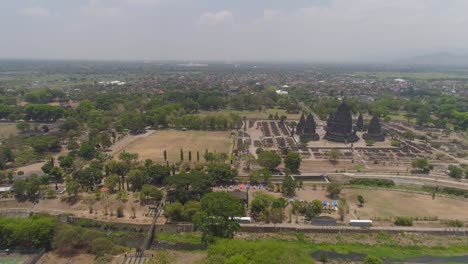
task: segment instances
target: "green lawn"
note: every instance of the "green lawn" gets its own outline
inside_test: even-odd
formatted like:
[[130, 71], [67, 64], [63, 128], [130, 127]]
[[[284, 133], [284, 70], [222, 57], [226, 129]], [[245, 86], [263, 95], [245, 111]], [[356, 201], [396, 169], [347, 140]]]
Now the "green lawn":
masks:
[[23, 264], [27, 257], [25, 256], [15, 256], [13, 257], [0, 257], [0, 264]]

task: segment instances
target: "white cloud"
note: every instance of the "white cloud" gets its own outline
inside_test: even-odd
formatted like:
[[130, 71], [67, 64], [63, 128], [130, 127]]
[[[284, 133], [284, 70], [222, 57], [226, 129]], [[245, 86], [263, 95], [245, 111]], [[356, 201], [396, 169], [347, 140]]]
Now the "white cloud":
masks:
[[88, 4], [82, 7], [81, 8], [81, 13], [86, 16], [104, 17], [115, 16], [119, 14], [120, 12], [120, 8], [116, 7], [112, 7], [104, 6], [101, 2], [100, 0], [89, 0]]
[[30, 8], [25, 8], [18, 10], [18, 14], [26, 16], [39, 17], [45, 17], [50, 16], [50, 13], [48, 9], [41, 7], [28, 7]]
[[214, 26], [212, 25], [228, 24], [232, 24], [234, 21], [234, 17], [233, 15], [230, 11], [226, 10], [222, 10], [224, 11], [214, 12], [206, 12], [202, 14], [199, 18], [198, 23], [200, 25], [209, 25]]

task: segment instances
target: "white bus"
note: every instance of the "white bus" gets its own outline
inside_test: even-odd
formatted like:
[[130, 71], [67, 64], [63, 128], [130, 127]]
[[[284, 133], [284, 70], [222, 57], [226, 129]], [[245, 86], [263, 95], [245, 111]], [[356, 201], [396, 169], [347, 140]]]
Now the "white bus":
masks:
[[372, 220], [350, 220], [349, 224], [352, 226], [363, 227], [367, 227], [372, 226]]

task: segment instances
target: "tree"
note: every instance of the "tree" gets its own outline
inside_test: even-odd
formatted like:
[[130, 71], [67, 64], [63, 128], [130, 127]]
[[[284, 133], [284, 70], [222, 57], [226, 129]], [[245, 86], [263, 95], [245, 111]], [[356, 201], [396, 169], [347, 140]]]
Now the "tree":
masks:
[[53, 177], [55, 182], [55, 189], [58, 190], [58, 182], [61, 182], [62, 180], [63, 172], [61, 168], [57, 167], [53, 167], [49, 173], [49, 175]]
[[114, 174], [111, 175], [106, 177], [105, 179], [105, 183], [104, 183], [107, 188], [108, 188], [110, 193], [114, 193], [116, 187], [119, 183], [119, 176]]
[[368, 256], [367, 257], [364, 262], [364, 264], [383, 264], [383, 262], [380, 258], [376, 257]]
[[163, 153], [164, 159], [164, 161], [167, 161], [167, 152], [165, 149]]
[[131, 166], [137, 161], [139, 156], [138, 153], [133, 153], [124, 151], [119, 154], [119, 160], [123, 161], [124, 162], [129, 166]]
[[35, 137], [30, 137], [23, 140], [24, 144], [31, 146], [34, 150], [35, 152], [40, 153], [44, 153], [50, 151], [52, 152], [59, 151], [61, 147], [59, 138], [54, 136], [33, 136]]
[[170, 167], [157, 164], [153, 165], [146, 166], [146, 174], [150, 183], [157, 185], [160, 184], [163, 184], [170, 175]]
[[279, 166], [281, 162], [281, 158], [277, 153], [270, 151], [263, 151], [258, 154], [258, 162], [261, 166], [270, 170], [271, 171], [275, 170], [277, 166]]
[[328, 192], [330, 197], [333, 198], [337, 198], [341, 192], [341, 185], [339, 183], [335, 182], [330, 182], [327, 187], [327, 192]]
[[87, 190], [92, 188], [101, 181], [102, 174], [100, 169], [94, 166], [90, 166], [83, 169], [78, 170], [73, 173], [73, 179], [77, 180], [83, 189]]
[[430, 171], [433, 167], [429, 162], [427, 158], [418, 158], [412, 161], [412, 167], [415, 168], [419, 169], [426, 173]]
[[67, 192], [69, 196], [74, 196], [74, 197], [78, 194], [80, 186], [79, 182], [77, 180], [71, 179], [73, 180], [67, 180], [66, 185], [66, 192]]
[[164, 208], [164, 215], [172, 221], [177, 222], [177, 221], [181, 221], [185, 220], [183, 218], [184, 206], [179, 202], [175, 202], [171, 204], [167, 204]]
[[269, 179], [270, 179], [272, 175], [271, 171], [265, 168], [260, 169], [252, 170], [249, 175], [249, 178], [251, 183], [255, 183], [262, 182], [267, 183]]
[[140, 191], [142, 187], [146, 182], [146, 175], [143, 170], [139, 169], [133, 169], [129, 171], [127, 179], [127, 183], [131, 184], [133, 192]]
[[333, 149], [329, 151], [328, 154], [329, 159], [333, 161], [336, 161], [337, 159], [341, 154], [341, 152], [339, 150]]
[[322, 206], [322, 202], [320, 200], [314, 199], [316, 200], [313, 200], [311, 205], [308, 206], [305, 213], [308, 218], [312, 218], [317, 216], [321, 214], [323, 205]]
[[59, 163], [59, 165], [62, 169], [67, 170], [72, 168], [73, 166], [73, 157], [66, 155], [68, 156], [60, 156], [58, 157]]
[[284, 159], [285, 167], [286, 168], [290, 170], [291, 172], [295, 173], [299, 170], [301, 163], [302, 160], [300, 154], [296, 152], [288, 152], [288, 153]]
[[111, 160], [107, 163], [106, 167], [106, 171], [111, 174], [115, 174], [121, 177], [121, 181], [119, 185], [119, 189], [124, 188], [125, 176], [128, 172], [130, 168], [130, 166], [126, 163], [121, 161]]
[[172, 188], [170, 194], [177, 200], [184, 204], [185, 203], [190, 200], [198, 200], [205, 194], [211, 191], [211, 184], [207, 176], [200, 172], [195, 172], [193, 171], [189, 173], [184, 172], [176, 176], [167, 178], [167, 182], [166, 186], [168, 189]]
[[296, 182], [290, 175], [286, 175], [283, 180], [282, 186], [283, 192], [285, 195], [290, 196], [294, 196], [296, 191]]
[[126, 128], [132, 133], [139, 133], [143, 131], [144, 131], [145, 127], [144, 116], [139, 112], [135, 111], [133, 112], [126, 112], [121, 116], [120, 123], [121, 127]]
[[162, 192], [154, 186], [146, 184], [144, 184], [141, 189], [140, 196], [141, 199], [145, 201], [145, 203], [148, 203], [149, 199], [152, 199], [156, 201], [161, 200], [163, 196]]
[[195, 214], [194, 219], [198, 229], [202, 232], [202, 242], [206, 244], [213, 242], [215, 237], [226, 238], [233, 238], [235, 232], [239, 230], [240, 227], [234, 217], [242, 216], [244, 212], [243, 206], [240, 200], [235, 196], [229, 193], [219, 192], [212, 192], [212, 193], [205, 194], [201, 200], [201, 211]]
[[96, 156], [97, 152], [94, 145], [91, 141], [86, 141], [82, 143], [78, 151], [78, 156], [79, 156], [85, 159], [90, 160], [94, 159]]
[[358, 195], [357, 198], [358, 201], [360, 205], [360, 207], [362, 207], [365, 201], [363, 196], [362, 195]]
[[229, 164], [217, 162], [213, 162], [208, 164], [208, 168], [207, 169], [208, 175], [211, 180], [212, 183], [227, 183], [232, 182], [237, 175], [237, 170], [231, 168]]
[[454, 178], [458, 179], [462, 178], [464, 173], [463, 169], [455, 165], [450, 165], [448, 166], [449, 172], [449, 176]]
[[184, 154], [183, 149], [180, 149], [180, 161], [184, 161]]
[[346, 200], [342, 198], [338, 200], [338, 211], [340, 216], [340, 220], [343, 221], [344, 221], [344, 219], [349, 210], [349, 207]]

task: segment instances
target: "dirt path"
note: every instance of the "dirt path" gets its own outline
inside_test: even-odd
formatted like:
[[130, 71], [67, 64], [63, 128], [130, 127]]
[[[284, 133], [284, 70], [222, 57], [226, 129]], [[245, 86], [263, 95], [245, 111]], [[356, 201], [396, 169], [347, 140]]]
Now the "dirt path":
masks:
[[144, 134], [132, 135], [127, 135], [118, 141], [112, 146], [110, 148], [111, 150], [109, 154], [113, 156], [118, 153], [127, 146], [132, 143], [139, 139], [147, 137], [153, 134], [157, 130], [147, 130]]

